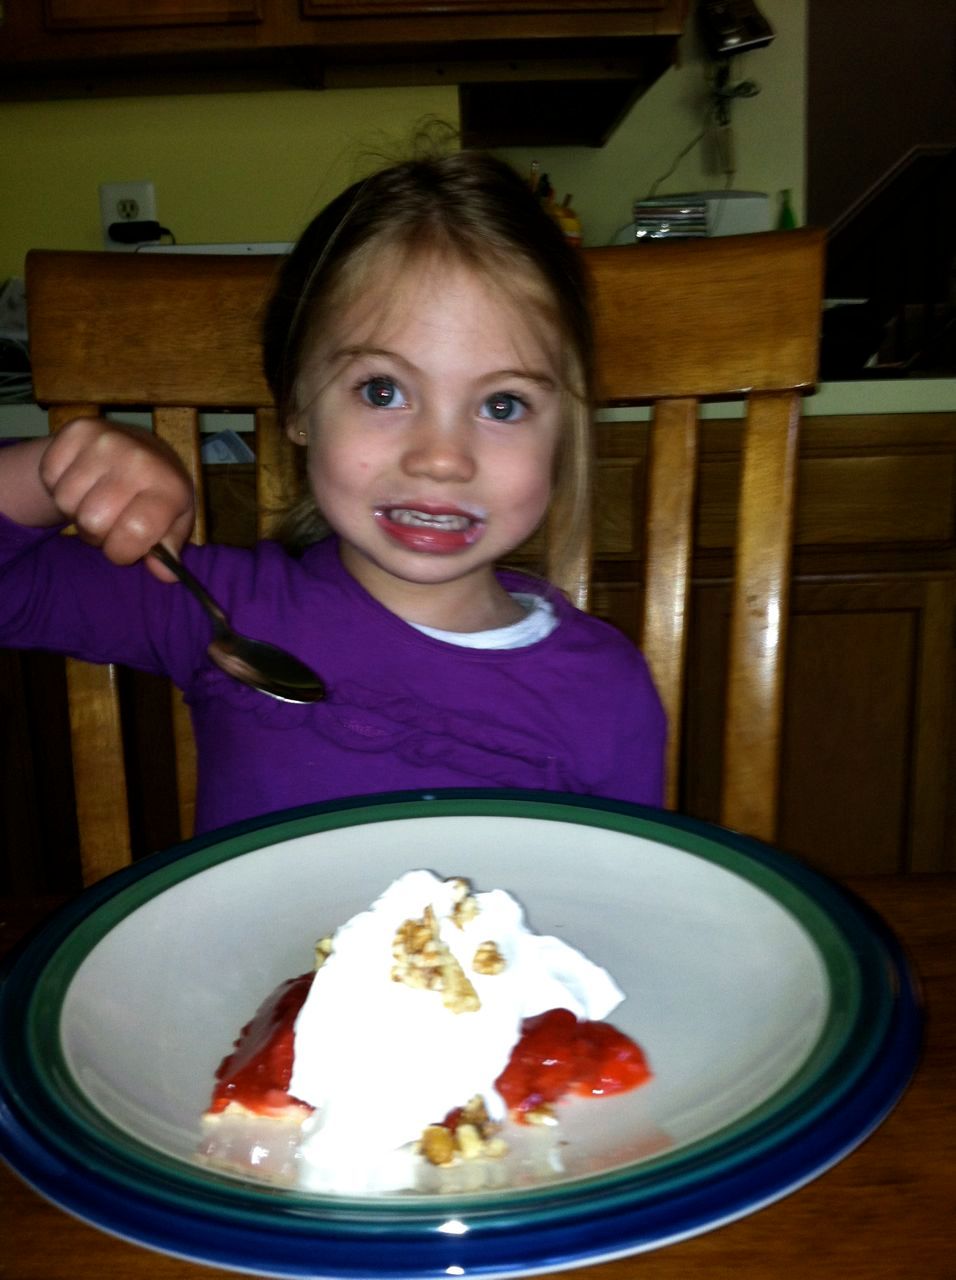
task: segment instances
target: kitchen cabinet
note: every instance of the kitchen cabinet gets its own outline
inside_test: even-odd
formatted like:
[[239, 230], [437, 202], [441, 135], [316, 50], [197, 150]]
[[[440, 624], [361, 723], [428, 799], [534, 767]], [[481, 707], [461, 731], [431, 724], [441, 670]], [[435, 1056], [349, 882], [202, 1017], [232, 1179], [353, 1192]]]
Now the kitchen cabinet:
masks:
[[521, 0], [444, 0], [440, 3], [425, 4], [418, 0], [302, 0], [301, 9], [304, 17], [322, 17], [332, 15], [360, 16], [387, 13], [415, 14], [427, 10], [461, 14], [468, 13], [482, 13], [499, 17], [524, 13], [546, 13], [616, 11], [626, 13], [663, 11], [668, 8], [668, 0], [646, 0], [641, 4], [623, 0]]
[[[786, 673], [779, 845], [838, 875], [936, 870], [942, 859], [953, 865], [946, 847], [954, 594], [952, 577], [873, 572], [869, 574], [797, 579], [793, 587]], [[730, 606], [729, 590], [718, 583], [701, 583], [695, 591], [682, 808], [698, 816], [718, 821], [722, 707]]]
[[225, 25], [262, 19], [259, 0], [44, 0], [44, 28], [49, 31], [90, 29], [111, 30], [176, 26], [191, 23], [212, 23]]
[[134, 0], [25, 0], [0, 6], [0, 97], [38, 98], [287, 87], [330, 88], [454, 83], [458, 85], [463, 142], [471, 146], [575, 144], [601, 146], [630, 105], [670, 66], [688, 18], [688, 0]]
[[[784, 718], [780, 846], [837, 875], [937, 871], [956, 868], [956, 767], [954, 634], [956, 630], [956, 412], [805, 416], [801, 436]], [[703, 423], [680, 808], [708, 821], [718, 819], [723, 693], [736, 494], [739, 481], [740, 422], [732, 418]], [[5, 874], [34, 879], [39, 891], [58, 892], [69, 871], [72, 785], [65, 757], [66, 722], [58, 661], [43, 655], [0, 655], [0, 760], [6, 761], [0, 798], [0, 845], [18, 853]], [[634, 624], [641, 596], [643, 512], [648, 426], [623, 416], [599, 424], [593, 610], [637, 639]], [[143, 850], [173, 842], [171, 775], [163, 777], [166, 692], [160, 682], [127, 677], [134, 755], [140, 845]], [[253, 539], [254, 479], [249, 466], [207, 467], [210, 538], [239, 545]], [[541, 547], [532, 542], [518, 562], [533, 565]]]
[[[956, 631], [956, 412], [948, 413], [806, 417], [802, 425], [784, 714], [779, 845], [838, 875], [934, 870], [956, 866], [956, 808], [953, 803], [954, 727], [954, 635]], [[703, 424], [680, 808], [700, 818], [718, 820], [722, 725], [740, 429], [733, 419]], [[641, 591], [641, 535], [648, 428], [641, 423], [613, 422], [600, 431], [594, 609], [639, 640], [634, 627]]]

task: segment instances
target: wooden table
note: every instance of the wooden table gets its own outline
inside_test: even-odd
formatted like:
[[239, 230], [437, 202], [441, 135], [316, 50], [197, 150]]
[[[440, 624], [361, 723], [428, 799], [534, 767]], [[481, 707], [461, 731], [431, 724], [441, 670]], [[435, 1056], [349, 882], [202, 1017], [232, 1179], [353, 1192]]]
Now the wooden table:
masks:
[[[904, 1280], [951, 1280], [956, 1274], [956, 1123], [956, 874], [907, 878], [887, 877], [854, 880], [850, 886], [882, 913], [903, 941], [921, 979], [928, 1017], [924, 1054], [914, 1082], [893, 1114], [858, 1150], [813, 1183], [760, 1212], [680, 1244], [604, 1265], [561, 1272], [569, 1280], [783, 1280], [871, 1280], [894, 1277]], [[236, 1274], [156, 1254], [113, 1238], [67, 1216], [28, 1188], [4, 1166], [0, 1166], [0, 1275], [7, 1280], [215, 1280]], [[9, 946], [36, 912], [22, 905], [0, 903], [0, 943]]]

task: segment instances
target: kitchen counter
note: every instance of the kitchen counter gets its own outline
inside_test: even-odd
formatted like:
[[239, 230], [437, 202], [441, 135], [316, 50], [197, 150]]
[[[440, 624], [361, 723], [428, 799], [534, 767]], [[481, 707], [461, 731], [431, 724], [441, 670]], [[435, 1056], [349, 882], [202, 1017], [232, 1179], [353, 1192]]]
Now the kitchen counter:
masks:
[[[878, 379], [822, 383], [804, 399], [804, 416], [809, 417], [956, 412], [956, 376], [918, 379]], [[703, 405], [700, 417], [705, 420], [740, 418], [743, 412], [743, 403], [737, 400]], [[632, 421], [649, 417], [649, 410], [626, 408], [600, 410], [598, 421]]]

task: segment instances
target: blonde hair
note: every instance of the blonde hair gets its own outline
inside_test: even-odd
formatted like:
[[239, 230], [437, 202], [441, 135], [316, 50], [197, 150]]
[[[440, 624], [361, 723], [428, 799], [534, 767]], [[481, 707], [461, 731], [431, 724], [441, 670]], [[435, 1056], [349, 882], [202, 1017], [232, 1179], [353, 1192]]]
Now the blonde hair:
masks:
[[[529, 325], [541, 320], [559, 334], [562, 389], [562, 431], [556, 452], [549, 524], [549, 559], [553, 577], [562, 581], [589, 522], [591, 476], [592, 332], [586, 279], [580, 258], [522, 180], [508, 165], [482, 153], [460, 152], [435, 159], [411, 161], [390, 167], [348, 189], [313, 220], [284, 264], [265, 319], [264, 366], [283, 426], [297, 415], [302, 373], [317, 338], [359, 289], [369, 270], [386, 254], [396, 275], [428, 254], [449, 258], [476, 272], [530, 311]], [[308, 494], [288, 511], [278, 535], [294, 551], [324, 536], [328, 528]]]

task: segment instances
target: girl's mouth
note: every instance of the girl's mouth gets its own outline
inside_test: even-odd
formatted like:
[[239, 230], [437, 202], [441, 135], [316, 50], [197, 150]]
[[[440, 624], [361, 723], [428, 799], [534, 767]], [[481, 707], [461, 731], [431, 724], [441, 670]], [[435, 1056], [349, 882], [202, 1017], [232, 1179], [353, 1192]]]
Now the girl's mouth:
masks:
[[450, 554], [470, 547], [481, 538], [485, 525], [484, 519], [459, 509], [430, 510], [412, 506], [378, 507], [374, 512], [376, 521], [388, 536], [407, 549], [430, 554]]

